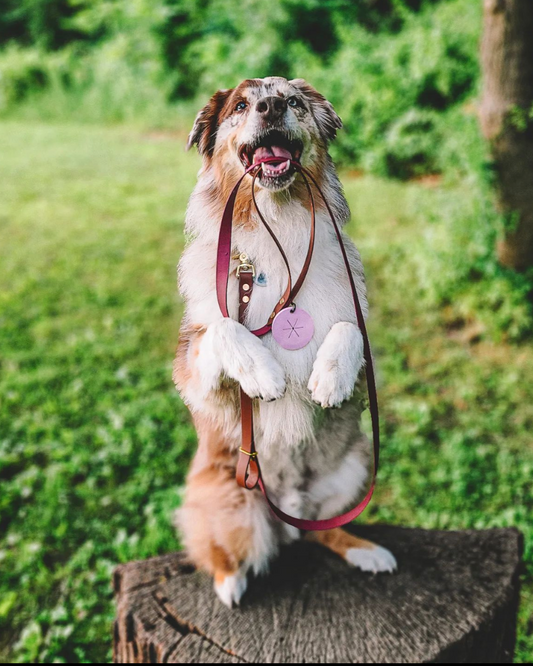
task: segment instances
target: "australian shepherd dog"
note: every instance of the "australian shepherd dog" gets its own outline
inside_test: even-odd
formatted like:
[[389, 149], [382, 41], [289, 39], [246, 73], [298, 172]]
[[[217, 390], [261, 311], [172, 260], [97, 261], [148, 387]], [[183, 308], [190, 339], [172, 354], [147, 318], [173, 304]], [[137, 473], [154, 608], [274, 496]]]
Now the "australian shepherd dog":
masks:
[[[303, 534], [273, 517], [260, 491], [241, 489], [236, 482], [236, 465], [241, 439], [239, 387], [254, 400], [255, 438], [265, 484], [273, 501], [287, 514], [310, 519], [327, 519], [352, 507], [367, 489], [371, 464], [370, 445], [362, 430], [364, 360], [363, 339], [357, 321], [348, 278], [332, 224], [317, 195], [316, 243], [309, 271], [297, 301], [314, 318], [314, 337], [306, 347], [292, 352], [283, 348], [269, 335], [259, 338], [249, 332], [264, 325], [287, 285], [287, 271], [279, 251], [258, 217], [252, 202], [252, 176], [247, 177], [238, 195], [234, 214], [232, 263], [228, 292], [229, 319], [221, 316], [215, 287], [218, 233], [226, 201], [245, 169], [256, 162], [275, 155], [281, 162], [264, 165], [256, 183], [258, 205], [280, 241], [295, 277], [301, 272], [309, 245], [310, 215], [309, 192], [291, 160], [297, 161], [313, 175], [329, 202], [340, 226], [349, 219], [349, 208], [327, 147], [343, 124], [330, 102], [302, 79], [271, 78], [246, 80], [236, 88], [218, 91], [198, 114], [189, 138], [189, 147], [196, 145], [204, 161], [187, 211], [186, 232], [190, 240], [179, 264], [179, 288], [186, 305], [174, 369], [174, 381], [192, 415], [198, 436], [198, 448], [188, 478], [183, 508], [176, 519], [192, 563], [213, 576], [215, 589], [222, 602], [230, 607], [239, 603], [248, 586], [248, 575], [264, 573], [282, 545], [303, 538], [322, 544], [353, 566], [372, 573], [395, 571], [396, 562], [391, 552], [339, 529]], [[244, 325], [238, 322], [238, 281], [235, 276], [239, 253], [246, 253], [256, 268], [255, 282]], [[365, 316], [368, 312], [364, 275], [359, 253], [349, 238], [343, 236]]]

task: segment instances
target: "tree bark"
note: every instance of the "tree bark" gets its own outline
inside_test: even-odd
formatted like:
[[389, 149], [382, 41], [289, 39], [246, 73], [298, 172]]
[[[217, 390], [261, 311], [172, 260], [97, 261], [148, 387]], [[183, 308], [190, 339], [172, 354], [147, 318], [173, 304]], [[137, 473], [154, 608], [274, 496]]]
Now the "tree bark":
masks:
[[252, 581], [239, 609], [229, 610], [216, 599], [211, 578], [189, 567], [184, 555], [171, 555], [118, 567], [114, 579], [118, 611], [115, 626], [114, 655], [115, 663], [513, 663], [523, 547], [521, 535], [514, 529], [459, 532], [437, 532], [382, 526], [358, 527], [353, 531], [392, 550], [399, 561], [398, 574], [374, 576], [349, 568], [343, 560], [315, 544], [301, 542], [283, 550], [268, 576]]
[[[484, 133], [491, 144], [498, 174], [501, 207], [508, 221], [503, 239], [498, 243], [498, 254], [501, 264], [521, 272], [533, 266], [533, 123], [528, 115], [533, 108], [533, 0], [484, 0], [484, 37], [482, 47], [482, 64], [484, 76], [484, 92], [481, 110], [481, 120]], [[517, 116], [528, 127], [516, 127]]]

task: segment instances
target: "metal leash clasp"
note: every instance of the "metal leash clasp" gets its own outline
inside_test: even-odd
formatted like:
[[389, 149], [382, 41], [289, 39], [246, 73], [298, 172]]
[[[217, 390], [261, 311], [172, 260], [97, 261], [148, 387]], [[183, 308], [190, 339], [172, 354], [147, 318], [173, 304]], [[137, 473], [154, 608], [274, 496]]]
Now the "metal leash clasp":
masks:
[[241, 262], [237, 269], [236, 274], [237, 278], [241, 277], [240, 276], [241, 272], [251, 272], [254, 279], [256, 274], [255, 270], [255, 266], [250, 262], [248, 257], [246, 253], [241, 253], [238, 258]]

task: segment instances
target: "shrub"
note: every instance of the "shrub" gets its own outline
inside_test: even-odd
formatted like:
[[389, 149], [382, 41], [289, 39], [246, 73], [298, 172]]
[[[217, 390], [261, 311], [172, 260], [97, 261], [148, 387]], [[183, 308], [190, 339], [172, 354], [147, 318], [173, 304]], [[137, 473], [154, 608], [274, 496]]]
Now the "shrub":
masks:
[[[229, 87], [246, 77], [273, 75], [308, 78], [330, 98], [346, 121], [346, 130], [335, 149], [337, 159], [347, 163], [359, 162], [369, 170], [401, 178], [435, 169], [434, 147], [441, 138], [431, 112], [443, 112], [461, 102], [475, 87], [477, 76], [477, 41], [481, 8], [463, 0], [362, 0], [356, 3], [346, 0], [271, 0], [267, 5], [260, 0], [134, 0], [70, 0], [53, 0], [46, 22], [42, 17], [46, 0], [26, 0], [18, 16], [25, 21], [24, 34], [32, 34], [30, 26], [40, 24], [46, 39], [33, 39], [34, 47], [28, 52], [13, 47], [0, 60], [0, 68], [10, 92], [3, 95], [3, 111], [10, 111], [34, 92], [36, 112], [42, 107], [45, 117], [53, 113], [54, 98], [61, 101], [59, 113], [65, 114], [72, 106], [61, 93], [75, 97], [75, 115], [99, 121], [137, 118], [147, 123], [166, 117], [160, 110], [167, 103], [211, 95], [218, 87]], [[70, 46], [50, 55], [50, 50], [71, 35]], [[57, 66], [60, 57], [61, 77], [51, 75]], [[43, 95], [43, 88], [54, 91], [51, 96]], [[60, 12], [63, 21], [52, 20]]]
[[503, 230], [504, 221], [495, 204], [494, 175], [487, 146], [480, 135], [477, 116], [459, 109], [446, 118], [446, 140], [440, 145], [439, 166], [446, 174], [443, 186], [432, 200], [418, 198], [414, 213], [419, 219], [421, 234], [418, 244], [413, 249], [420, 279], [424, 287], [428, 305], [448, 307], [450, 320], [452, 324], [479, 322], [488, 337], [498, 340], [504, 339], [518, 341], [530, 335], [533, 329], [533, 273], [518, 274], [501, 266], [497, 260], [494, 250], [499, 235]]
[[13, 44], [5, 50], [0, 59], [0, 110], [5, 110], [23, 102], [31, 94], [35, 94], [50, 86], [52, 82], [57, 76], [61, 76], [63, 58], [58, 59], [53, 57], [44, 58], [38, 49], [23, 49]]
[[[529, 276], [517, 276], [499, 267], [494, 257], [494, 244], [503, 223], [493, 204], [491, 175], [485, 146], [479, 135], [476, 119], [463, 113], [476, 95], [479, 77], [478, 51], [482, 4], [457, 0], [271, 0], [266, 4], [260, 0], [73, 0], [25, 0], [15, 12], [15, 5], [0, 18], [0, 39], [8, 22], [17, 27], [20, 44], [32, 36], [37, 45], [27, 48], [11, 43], [0, 57], [0, 112], [38, 118], [101, 122], [140, 122], [146, 125], [176, 125], [175, 103], [200, 106], [217, 88], [232, 86], [245, 77], [277, 74], [289, 77], [304, 76], [333, 102], [346, 124], [332, 150], [337, 162], [389, 177], [406, 179], [442, 171], [448, 181], [470, 188], [472, 197], [467, 206], [458, 206], [444, 194], [440, 208], [419, 212], [432, 244], [420, 252], [420, 270], [425, 276], [428, 298], [443, 305], [453, 303], [457, 315], [468, 319], [478, 313], [494, 336], [522, 337], [532, 328], [529, 295], [532, 282]], [[46, 38], [36, 40], [37, 24]], [[425, 265], [425, 256], [438, 263]], [[51, 8], [44, 21], [44, 6]]]

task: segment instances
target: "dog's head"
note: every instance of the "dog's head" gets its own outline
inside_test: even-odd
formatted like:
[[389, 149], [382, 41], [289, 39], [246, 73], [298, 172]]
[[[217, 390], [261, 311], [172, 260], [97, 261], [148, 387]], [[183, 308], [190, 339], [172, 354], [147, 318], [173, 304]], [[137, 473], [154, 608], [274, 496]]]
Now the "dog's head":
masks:
[[262, 187], [274, 192], [288, 189], [295, 180], [295, 172], [290, 160], [300, 162], [305, 168], [312, 169], [323, 162], [330, 141], [334, 139], [342, 123], [330, 102], [302, 79], [289, 81], [280, 77], [246, 80], [234, 89], [218, 91], [198, 115], [189, 138], [188, 149], [195, 144], [207, 163], [220, 167], [227, 174], [229, 170], [237, 177], [249, 166], [267, 157], [276, 157], [280, 159], [279, 163], [264, 165], [258, 180]]

